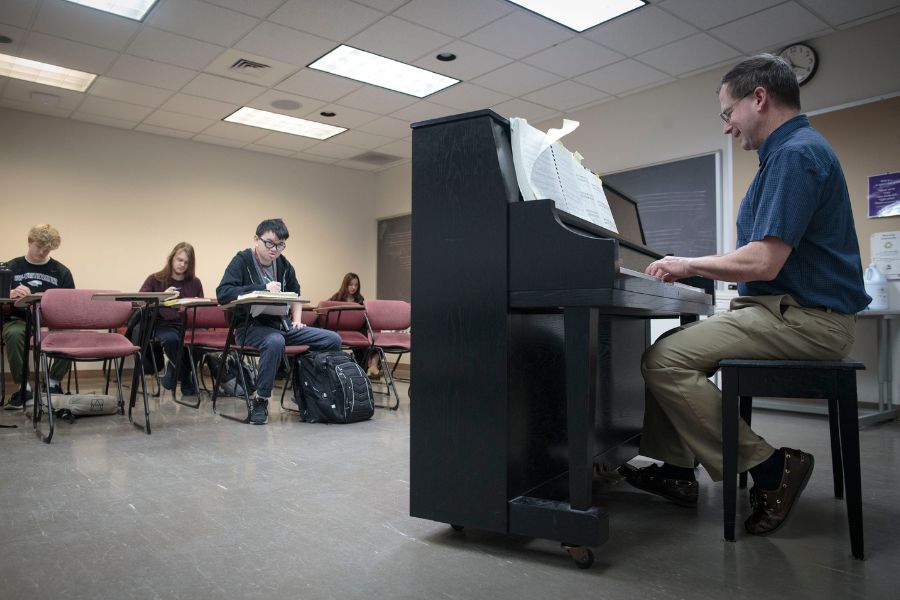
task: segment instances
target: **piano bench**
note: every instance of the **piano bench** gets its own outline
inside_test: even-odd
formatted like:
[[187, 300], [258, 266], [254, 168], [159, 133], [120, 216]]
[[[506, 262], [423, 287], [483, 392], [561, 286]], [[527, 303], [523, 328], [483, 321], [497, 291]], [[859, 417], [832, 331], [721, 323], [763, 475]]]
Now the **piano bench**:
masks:
[[[852, 555], [861, 561], [864, 557], [863, 530], [856, 380], [856, 371], [866, 368], [863, 364], [849, 359], [838, 361], [806, 361], [784, 360], [729, 359], [720, 361], [722, 388], [724, 538], [729, 541], [735, 541], [738, 417], [751, 424], [752, 397], [800, 398], [827, 399], [828, 405], [834, 492], [836, 498], [843, 498], [845, 489]], [[746, 488], [747, 472], [740, 474], [740, 487]]]

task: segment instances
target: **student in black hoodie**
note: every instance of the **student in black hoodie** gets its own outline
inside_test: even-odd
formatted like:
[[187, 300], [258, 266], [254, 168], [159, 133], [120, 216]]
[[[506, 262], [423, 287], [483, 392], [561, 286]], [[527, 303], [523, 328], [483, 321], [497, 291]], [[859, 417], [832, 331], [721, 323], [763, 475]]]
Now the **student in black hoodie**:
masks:
[[[239, 328], [235, 335], [238, 342], [258, 348], [260, 354], [256, 393], [252, 401], [250, 422], [259, 425], [267, 423], [268, 405], [275, 376], [286, 345], [307, 345], [314, 351], [339, 350], [341, 338], [333, 331], [305, 326], [301, 321], [302, 304], [292, 303], [288, 305], [253, 306], [236, 310], [234, 317], [243, 324], [249, 309], [251, 316], [249, 326]], [[239, 295], [254, 291], [287, 292], [301, 293], [294, 268], [283, 255], [289, 233], [282, 219], [268, 219], [260, 223], [253, 238], [253, 246], [237, 253], [228, 266], [216, 291], [218, 303], [224, 304], [235, 300]]]

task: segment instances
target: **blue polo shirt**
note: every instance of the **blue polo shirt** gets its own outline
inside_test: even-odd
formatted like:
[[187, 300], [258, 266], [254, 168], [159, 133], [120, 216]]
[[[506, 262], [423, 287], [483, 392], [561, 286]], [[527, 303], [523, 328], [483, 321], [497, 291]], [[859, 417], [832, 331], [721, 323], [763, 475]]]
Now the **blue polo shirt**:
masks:
[[844, 174], [837, 158], [827, 141], [811, 127], [806, 115], [797, 115], [773, 131], [758, 150], [759, 168], [740, 206], [737, 221], [737, 247], [769, 237], [777, 237], [794, 248], [776, 278], [771, 281], [755, 281], [738, 284], [740, 295], [770, 295], [789, 294], [803, 307], [828, 307], [839, 313], [852, 314], [864, 309], [872, 299], [865, 293], [859, 248]]

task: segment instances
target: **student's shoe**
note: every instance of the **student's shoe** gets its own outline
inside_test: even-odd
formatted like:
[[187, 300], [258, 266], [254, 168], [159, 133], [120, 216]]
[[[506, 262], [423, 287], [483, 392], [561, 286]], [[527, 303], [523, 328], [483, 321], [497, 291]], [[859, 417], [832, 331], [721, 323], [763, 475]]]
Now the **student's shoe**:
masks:
[[24, 398], [20, 396], [20, 390], [12, 394], [9, 401], [4, 405], [4, 409], [9, 410], [21, 410], [26, 402], [32, 399], [32, 393], [28, 390], [25, 391]]
[[166, 371], [164, 376], [162, 379], [162, 386], [167, 390], [174, 390], [176, 385], [175, 378], [175, 371], [171, 364], [167, 364]]
[[660, 472], [661, 468], [655, 464], [639, 469], [625, 463], [619, 468], [619, 472], [629, 484], [639, 489], [661, 496], [681, 506], [692, 507], [697, 505], [699, 493], [699, 485], [697, 481], [692, 481], [661, 477]]
[[197, 391], [193, 384], [186, 384], [182, 383], [181, 388], [182, 396], [195, 396], [197, 393]]
[[268, 399], [260, 398], [254, 398], [251, 402], [251, 406], [250, 423], [257, 425], [262, 425], [267, 423], [268, 413], [267, 407], [268, 405]]
[[747, 532], [756, 535], [767, 535], [775, 532], [785, 523], [794, 505], [806, 486], [814, 467], [814, 456], [795, 449], [783, 448], [784, 456], [784, 465], [780, 485], [775, 490], [763, 490], [756, 486], [750, 489], [750, 501], [753, 512], [744, 523]]
[[51, 385], [49, 389], [51, 394], [57, 394], [61, 395], [64, 393], [62, 389], [60, 384], [53, 384], [55, 385]]

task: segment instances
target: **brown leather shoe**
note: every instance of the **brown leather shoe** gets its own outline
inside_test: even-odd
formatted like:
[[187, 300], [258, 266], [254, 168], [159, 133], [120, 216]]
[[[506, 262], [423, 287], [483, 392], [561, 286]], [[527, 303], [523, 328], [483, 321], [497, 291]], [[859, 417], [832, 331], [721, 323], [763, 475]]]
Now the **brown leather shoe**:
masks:
[[784, 524], [792, 509], [805, 487], [811, 475], [814, 465], [814, 456], [796, 449], [782, 448], [785, 457], [781, 483], [775, 490], [763, 490], [755, 485], [750, 491], [750, 500], [753, 511], [745, 522], [746, 532], [757, 535], [767, 535], [775, 532]]
[[663, 497], [681, 506], [692, 507], [697, 505], [699, 493], [699, 482], [660, 477], [660, 467], [655, 464], [639, 469], [625, 463], [619, 468], [619, 472], [629, 484], [637, 488]]

